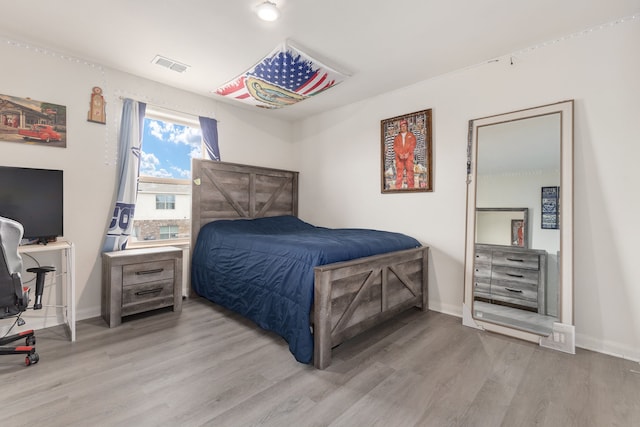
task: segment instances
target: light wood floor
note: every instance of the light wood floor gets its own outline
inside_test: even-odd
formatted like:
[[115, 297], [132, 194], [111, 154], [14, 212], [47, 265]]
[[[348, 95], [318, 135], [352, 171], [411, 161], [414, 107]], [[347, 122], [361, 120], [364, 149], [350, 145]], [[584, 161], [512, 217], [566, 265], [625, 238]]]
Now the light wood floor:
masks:
[[13, 426], [315, 426], [640, 426], [640, 364], [580, 349], [572, 356], [506, 337], [463, 327], [460, 319], [435, 312], [413, 311], [335, 349], [333, 364], [323, 372], [295, 362], [282, 339], [262, 331], [243, 319], [201, 299], [186, 300], [182, 314], [164, 312], [125, 322], [122, 326], [109, 330], [100, 318], [78, 322], [78, 342], [68, 342], [61, 327], [37, 331], [40, 363], [25, 368], [22, 356], [0, 356], [0, 425]]

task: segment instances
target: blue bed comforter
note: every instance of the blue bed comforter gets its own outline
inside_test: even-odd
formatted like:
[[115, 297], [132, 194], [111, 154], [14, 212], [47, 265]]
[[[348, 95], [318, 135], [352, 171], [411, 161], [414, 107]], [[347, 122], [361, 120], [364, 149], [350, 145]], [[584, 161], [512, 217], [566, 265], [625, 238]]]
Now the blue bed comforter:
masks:
[[288, 342], [290, 350], [298, 361], [310, 364], [313, 354], [313, 342], [309, 321], [313, 295], [314, 267], [321, 265], [421, 246], [417, 240], [403, 234], [363, 229], [331, 229], [313, 226], [291, 215], [245, 220], [221, 220], [207, 224], [200, 230], [192, 258], [192, 286], [197, 294], [247, 317], [263, 328], [277, 333]]

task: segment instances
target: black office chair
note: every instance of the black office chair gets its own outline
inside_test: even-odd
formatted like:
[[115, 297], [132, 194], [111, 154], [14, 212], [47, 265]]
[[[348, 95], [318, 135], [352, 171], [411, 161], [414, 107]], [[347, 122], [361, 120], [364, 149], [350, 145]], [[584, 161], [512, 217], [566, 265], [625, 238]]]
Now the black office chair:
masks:
[[[8, 334], [15, 325], [22, 326], [25, 321], [19, 316], [28, 309], [30, 288], [23, 285], [21, 277], [22, 265], [22, 259], [18, 251], [23, 234], [23, 228], [21, 224], [8, 218], [0, 217], [0, 250], [2, 255], [0, 259], [0, 319], [15, 317], [14, 325], [9, 328]], [[25, 364], [29, 366], [38, 362], [39, 358], [35, 348], [36, 337], [33, 330], [27, 330], [16, 334], [0, 337], [0, 355], [19, 354], [25, 354]], [[47, 272], [54, 271], [54, 267], [37, 267], [26, 270], [36, 274], [36, 302], [33, 308], [38, 309], [42, 308], [42, 296], [44, 288], [44, 279]], [[20, 340], [25, 339], [25, 346], [4, 347], [6, 344]]]

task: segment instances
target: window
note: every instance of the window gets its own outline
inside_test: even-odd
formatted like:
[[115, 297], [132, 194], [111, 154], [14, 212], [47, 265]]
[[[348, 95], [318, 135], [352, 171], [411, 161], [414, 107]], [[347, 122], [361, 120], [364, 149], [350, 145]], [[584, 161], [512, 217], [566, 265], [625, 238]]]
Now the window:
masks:
[[179, 231], [179, 227], [176, 225], [169, 225], [165, 226], [160, 226], [159, 234], [159, 238], [162, 239], [174, 239], [178, 237]]
[[174, 195], [160, 194], [156, 194], [156, 209], [174, 210], [175, 208], [175, 200], [176, 196]]
[[182, 239], [186, 240], [190, 237], [191, 195], [191, 158], [203, 158], [202, 138], [198, 117], [183, 115], [148, 105], [143, 125], [143, 136], [141, 149], [138, 188], [134, 220], [134, 236], [130, 239], [132, 243], [165, 239]]

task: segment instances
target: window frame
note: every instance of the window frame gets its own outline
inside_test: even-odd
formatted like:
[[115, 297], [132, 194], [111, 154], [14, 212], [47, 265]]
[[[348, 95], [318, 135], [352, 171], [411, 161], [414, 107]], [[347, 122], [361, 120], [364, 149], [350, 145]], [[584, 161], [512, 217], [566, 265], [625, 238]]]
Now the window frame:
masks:
[[[173, 234], [178, 235], [179, 233], [179, 226], [177, 225], [163, 225], [165, 226], [160, 226], [159, 236], [160, 234], [160, 236], [158, 240], [162, 241], [165, 240], [177, 240], [177, 238], [170, 238], [172, 237], [162, 238], [163, 234], [169, 234], [170, 237]], [[168, 228], [168, 233], [163, 233], [163, 228]]]
[[[199, 120], [197, 116], [147, 104], [145, 112], [145, 119], [155, 120], [198, 129], [202, 131]], [[130, 240], [127, 246], [128, 248], [145, 247], [172, 246], [187, 248], [190, 246], [191, 236], [172, 239], [140, 240], [134, 241]], [[138, 182], [163, 182], [169, 184], [183, 185], [192, 183], [190, 179], [163, 178], [139, 175]], [[201, 140], [201, 148], [202, 158], [207, 158], [204, 140]], [[176, 202], [174, 199], [174, 211]]]
[[[176, 210], [176, 195], [171, 193], [155, 193], [155, 202], [156, 210]], [[163, 199], [165, 200], [159, 200], [159, 198]], [[160, 203], [160, 208], [159, 206]]]

